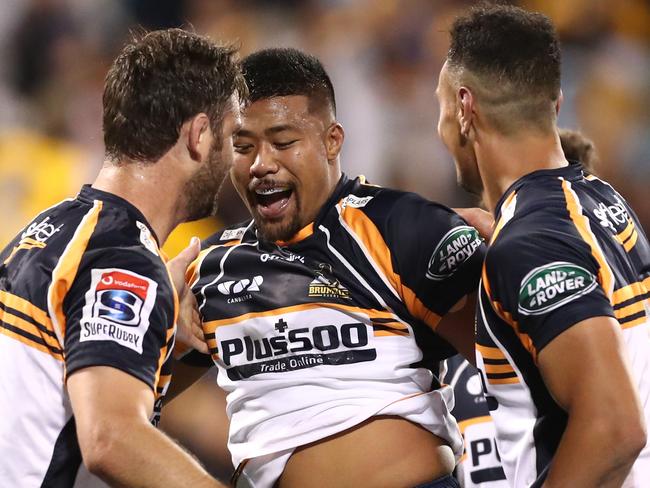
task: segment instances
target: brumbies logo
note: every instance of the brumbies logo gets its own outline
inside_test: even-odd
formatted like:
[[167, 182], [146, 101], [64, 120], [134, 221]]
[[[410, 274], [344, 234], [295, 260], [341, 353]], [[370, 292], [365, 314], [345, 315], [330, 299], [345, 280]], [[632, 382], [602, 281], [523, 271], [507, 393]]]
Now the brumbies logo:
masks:
[[568, 262], [554, 262], [534, 269], [523, 278], [519, 294], [519, 313], [527, 315], [537, 315], [551, 311], [593, 290], [597, 285], [594, 275], [584, 268]]
[[314, 297], [337, 298], [350, 299], [350, 292], [334, 277], [331, 265], [326, 263], [319, 263], [318, 269], [314, 270], [317, 276], [309, 285], [308, 297]]
[[157, 284], [148, 278], [123, 269], [112, 268], [110, 269], [92, 269], [91, 274], [91, 285], [85, 296], [85, 305], [82, 311], [80, 341], [107, 340], [116, 342], [141, 354], [142, 350], [142, 340], [149, 326], [149, 317], [155, 301]]
[[426, 278], [436, 281], [440, 281], [452, 275], [459, 266], [473, 255], [476, 250], [481, 244], [481, 239], [477, 231], [473, 227], [467, 226], [458, 226], [447, 232], [435, 249], [430, 259], [426, 273]]

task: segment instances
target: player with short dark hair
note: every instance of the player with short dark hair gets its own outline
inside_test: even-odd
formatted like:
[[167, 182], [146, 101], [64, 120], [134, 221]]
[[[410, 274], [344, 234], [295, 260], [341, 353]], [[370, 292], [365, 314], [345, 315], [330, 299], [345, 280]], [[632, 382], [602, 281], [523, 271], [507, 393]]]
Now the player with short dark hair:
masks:
[[479, 6], [460, 17], [452, 24], [450, 49], [439, 78], [437, 93], [440, 104], [439, 135], [454, 157], [460, 185], [481, 196], [497, 220], [484, 265], [477, 314], [477, 360], [497, 434], [499, 452], [507, 478], [513, 486], [646, 486], [650, 475], [650, 451], [646, 446], [646, 425], [650, 411], [650, 349], [647, 298], [650, 291], [650, 245], [632, 209], [610, 185], [584, 172], [579, 164], [567, 164], [555, 124], [561, 100], [559, 42], [549, 18], [511, 6]]
[[232, 46], [218, 46], [206, 38], [178, 29], [152, 32], [126, 45], [107, 75], [104, 97], [104, 123], [107, 159], [93, 185], [85, 185], [77, 196], [43, 211], [0, 253], [0, 479], [3, 486], [40, 487], [105, 486], [99, 478], [114, 486], [169, 487], [216, 487], [221, 486], [188, 454], [156, 428], [160, 406], [171, 377], [169, 360], [175, 340], [179, 301], [187, 292], [182, 277], [188, 262], [198, 254], [198, 243], [181, 254], [168, 271], [159, 247], [178, 223], [206, 216], [214, 211], [217, 193], [232, 160], [232, 135], [239, 123], [239, 96], [246, 90]]
[[222, 389], [226, 389], [230, 422], [229, 446], [240, 486], [293, 488], [306, 486], [457, 487], [450, 474], [463, 449], [456, 422], [448, 413], [453, 405], [450, 388], [439, 382], [441, 360], [454, 353], [443, 337], [466, 354], [473, 354], [472, 306], [465, 306], [467, 292], [476, 288], [484, 248], [477, 232], [450, 209], [411, 194], [367, 184], [363, 178], [350, 179], [341, 172], [339, 157], [344, 135], [334, 113], [334, 98], [328, 76], [316, 58], [292, 49], [268, 49], [249, 56], [241, 64], [252, 95], [234, 142], [236, 155], [230, 177], [254, 219], [209, 238], [190, 279], [204, 322], [203, 326]]

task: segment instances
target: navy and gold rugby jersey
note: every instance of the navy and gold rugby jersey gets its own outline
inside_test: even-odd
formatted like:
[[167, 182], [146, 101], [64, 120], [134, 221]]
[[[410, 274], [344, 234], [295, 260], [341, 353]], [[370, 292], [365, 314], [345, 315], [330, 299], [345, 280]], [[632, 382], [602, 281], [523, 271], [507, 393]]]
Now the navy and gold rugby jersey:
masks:
[[[540, 486], [545, 478], [567, 421], [566, 413], [556, 404], [546, 387], [536, 364], [537, 354], [552, 340], [571, 326], [590, 317], [614, 316], [620, 324], [646, 416], [650, 421], [650, 344], [649, 335], [650, 245], [635, 215], [625, 201], [609, 184], [592, 176], [585, 176], [579, 163], [558, 169], [536, 171], [518, 180], [503, 196], [497, 207], [497, 225], [485, 260], [477, 314], [477, 362], [483, 373], [488, 402], [496, 426], [499, 449], [508, 480], [516, 487]], [[650, 479], [650, 453], [647, 446], [635, 464], [625, 486], [647, 486]]]
[[[218, 371], [218, 383], [227, 393], [227, 411], [231, 420], [229, 445], [236, 467], [243, 459], [264, 456], [328, 437], [375, 415], [402, 415], [448, 440], [459, 457], [462, 452], [462, 440], [449, 410], [453, 405], [451, 389], [438, 382], [440, 360], [454, 353], [434, 332], [441, 317], [464, 296], [476, 289], [485, 248], [476, 231], [451, 210], [413, 194], [368, 185], [344, 176], [314, 222], [300, 231], [290, 242], [272, 243], [259, 240], [253, 223], [216, 234], [199, 257], [191, 282], [204, 320], [204, 332]], [[248, 479], [253, 486], [272, 486], [277, 472], [265, 479]]]
[[0, 481], [1, 486], [50, 487], [90, 486], [100, 481], [80, 467], [81, 458], [70, 401], [65, 388], [66, 377], [83, 368], [93, 366], [111, 366], [134, 376], [155, 390], [157, 409], [169, 379], [169, 362], [165, 363], [173, 344], [177, 298], [151, 229], [142, 214], [128, 202], [114, 195], [84, 186], [76, 198], [64, 201], [38, 215], [0, 254], [0, 429]]
[[455, 402], [452, 414], [458, 422], [464, 443], [464, 454], [455, 469], [454, 474], [462, 488], [509, 488], [501, 463], [496, 443], [494, 424], [490, 416], [479, 373], [467, 360], [460, 355], [456, 355], [446, 361], [447, 370], [443, 380], [452, 387], [454, 392]]

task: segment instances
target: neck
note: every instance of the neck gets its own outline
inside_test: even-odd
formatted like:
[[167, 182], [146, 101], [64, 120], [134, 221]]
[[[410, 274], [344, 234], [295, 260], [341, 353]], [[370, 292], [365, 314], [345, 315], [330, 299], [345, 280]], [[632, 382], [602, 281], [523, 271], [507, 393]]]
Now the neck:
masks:
[[[170, 164], [164, 158], [154, 163], [129, 162], [120, 164], [105, 163], [92, 186], [94, 188], [114, 194], [126, 200], [133, 205], [142, 213], [160, 241], [158, 245], [162, 246], [171, 232], [183, 219], [181, 202], [182, 186], [178, 179], [169, 177], [171, 173], [165, 169]], [[180, 196], [173, 198], [174, 194]]]
[[531, 133], [519, 134], [512, 136], [504, 136], [500, 134], [492, 134], [475, 143], [475, 149], [478, 166], [483, 184], [483, 199], [489, 210], [494, 213], [497, 202], [509, 187], [520, 178], [534, 171], [545, 169], [553, 169], [563, 167], [568, 164], [561, 147], [560, 139], [556, 131], [548, 134]]

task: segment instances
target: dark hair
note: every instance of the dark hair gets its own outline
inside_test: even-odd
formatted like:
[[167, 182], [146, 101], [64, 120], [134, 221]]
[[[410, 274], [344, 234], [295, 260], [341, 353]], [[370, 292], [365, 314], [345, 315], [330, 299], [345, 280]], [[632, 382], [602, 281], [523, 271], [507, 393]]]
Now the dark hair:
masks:
[[580, 161], [587, 172], [594, 173], [594, 166], [598, 164], [598, 158], [594, 143], [581, 132], [567, 129], [559, 129], [559, 135], [563, 152], [567, 160]]
[[225, 109], [232, 95], [245, 96], [246, 89], [236, 57], [237, 49], [234, 45], [219, 46], [205, 37], [179, 29], [167, 29], [149, 33], [134, 40], [124, 47], [109, 69], [105, 82], [103, 98], [103, 120], [104, 140], [107, 157], [115, 162], [123, 158], [146, 162], [156, 161], [177, 142], [182, 124], [196, 114], [203, 112], [208, 115], [215, 137], [219, 138], [220, 128]]
[[279, 96], [303, 95], [308, 97], [312, 108], [327, 105], [336, 114], [336, 106], [334, 90], [330, 79], [322, 64], [316, 57], [292, 48], [273, 48], [259, 51], [252, 54], [242, 60], [242, 70], [249, 89], [249, 101], [254, 102], [258, 100]]
[[522, 120], [546, 130], [551, 128], [550, 121], [555, 119], [555, 103], [560, 95], [560, 73], [561, 57], [558, 37], [552, 22], [545, 15], [506, 5], [491, 5], [485, 3], [471, 9], [467, 14], [456, 19], [451, 30], [451, 42], [447, 57], [447, 64], [451, 70], [463, 75], [467, 84], [472, 77], [476, 86], [467, 85], [482, 93], [482, 98], [492, 111], [492, 119], [503, 132], [516, 130]]

